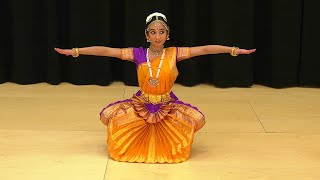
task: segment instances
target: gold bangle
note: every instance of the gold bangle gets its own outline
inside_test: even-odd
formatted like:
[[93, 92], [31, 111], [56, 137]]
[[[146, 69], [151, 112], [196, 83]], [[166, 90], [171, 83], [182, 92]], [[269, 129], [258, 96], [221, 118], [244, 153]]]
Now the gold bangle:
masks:
[[74, 52], [75, 53], [71, 55], [75, 58], [79, 56], [79, 51], [77, 47], [76, 48], [72, 48], [72, 49]]
[[240, 49], [237, 47], [232, 47], [230, 54], [230, 55], [236, 57], [234, 56], [238, 56], [238, 54], [234, 52], [236, 51], [234, 50]]

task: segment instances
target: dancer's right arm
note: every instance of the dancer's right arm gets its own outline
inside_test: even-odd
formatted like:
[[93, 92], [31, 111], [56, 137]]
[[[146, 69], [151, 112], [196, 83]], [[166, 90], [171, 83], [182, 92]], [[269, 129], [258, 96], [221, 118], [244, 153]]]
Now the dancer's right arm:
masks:
[[[77, 48], [79, 55], [88, 55], [101, 56], [105, 56], [112, 57], [121, 58], [121, 49], [119, 48], [113, 48], [101, 46], [93, 46], [89, 47]], [[54, 48], [58, 53], [66, 55], [66, 56], [71, 55], [75, 57], [77, 57], [77, 53], [75, 48], [71, 49], [66, 49]]]

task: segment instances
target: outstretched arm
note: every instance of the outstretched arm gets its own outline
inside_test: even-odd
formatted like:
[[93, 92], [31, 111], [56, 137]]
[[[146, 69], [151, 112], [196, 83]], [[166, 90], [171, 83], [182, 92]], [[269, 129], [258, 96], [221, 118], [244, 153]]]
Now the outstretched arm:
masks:
[[74, 48], [70, 49], [66, 49], [54, 48], [58, 53], [63, 54], [67, 56], [72, 55], [73, 57], [77, 57], [80, 55], [88, 55], [101, 56], [105, 56], [112, 57], [121, 58], [121, 49], [119, 48], [113, 48], [101, 46], [90, 46], [92, 47]]
[[238, 47], [231, 47], [219, 45], [208, 45], [204, 46], [200, 46], [192, 47], [190, 49], [190, 58], [192, 57], [211, 54], [229, 53], [233, 56], [236, 56], [240, 54], [250, 54], [256, 51], [256, 49], [249, 49], [251, 50], [236, 48]]

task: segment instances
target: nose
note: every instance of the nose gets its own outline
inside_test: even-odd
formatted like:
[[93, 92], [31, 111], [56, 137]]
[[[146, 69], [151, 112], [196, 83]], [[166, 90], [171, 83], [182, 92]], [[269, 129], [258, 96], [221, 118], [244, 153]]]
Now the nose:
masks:
[[159, 39], [160, 37], [160, 33], [156, 33], [156, 38]]

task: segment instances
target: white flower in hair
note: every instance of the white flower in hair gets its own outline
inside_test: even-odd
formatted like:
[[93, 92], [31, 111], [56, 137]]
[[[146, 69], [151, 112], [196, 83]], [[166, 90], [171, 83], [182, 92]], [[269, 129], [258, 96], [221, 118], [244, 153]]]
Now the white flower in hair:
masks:
[[164, 14], [157, 12], [150, 14], [146, 19], [146, 24], [151, 21], [154, 16], [161, 17], [167, 22], [166, 16]]

